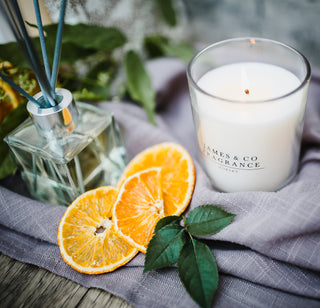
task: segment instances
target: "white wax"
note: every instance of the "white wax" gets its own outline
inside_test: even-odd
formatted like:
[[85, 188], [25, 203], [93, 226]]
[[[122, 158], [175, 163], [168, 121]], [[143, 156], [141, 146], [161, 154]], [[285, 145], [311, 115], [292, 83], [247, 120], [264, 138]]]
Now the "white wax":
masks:
[[[262, 63], [247, 62], [228, 65], [207, 72], [197, 83], [199, 87], [214, 96], [209, 96], [200, 92], [196, 92], [195, 119], [198, 132], [198, 139], [204, 165], [213, 183], [218, 189], [228, 192], [256, 190], [272, 191], [283, 185], [295, 172], [295, 162], [299, 154], [300, 146], [299, 140], [301, 133], [306, 95], [306, 88], [293, 94], [278, 99], [274, 99], [286, 95], [299, 87], [300, 81], [294, 74], [280, 67]], [[244, 91], [249, 89], [249, 95]]]

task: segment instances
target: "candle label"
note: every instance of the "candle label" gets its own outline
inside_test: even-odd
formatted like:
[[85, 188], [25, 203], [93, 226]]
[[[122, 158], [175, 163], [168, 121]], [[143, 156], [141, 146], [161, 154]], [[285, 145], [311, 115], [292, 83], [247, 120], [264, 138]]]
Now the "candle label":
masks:
[[228, 153], [218, 150], [207, 144], [203, 143], [203, 145], [201, 148], [203, 155], [207, 157], [221, 167], [228, 171], [237, 172], [243, 170], [247, 171], [264, 169], [263, 164], [259, 161], [258, 156], [254, 155], [240, 155]]

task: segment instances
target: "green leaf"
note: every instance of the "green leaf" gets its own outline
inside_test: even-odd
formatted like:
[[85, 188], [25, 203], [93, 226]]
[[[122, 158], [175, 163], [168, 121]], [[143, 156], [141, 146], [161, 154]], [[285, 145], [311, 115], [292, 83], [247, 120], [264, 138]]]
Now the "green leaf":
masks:
[[[21, 51], [17, 43], [13, 42], [9, 42], [0, 46], [0, 59], [9, 61], [15, 65], [22, 67], [29, 67], [29, 64], [26, 58]], [[97, 52], [96, 49], [85, 49], [80, 46], [67, 42], [62, 45], [62, 51], [60, 60], [61, 64], [66, 63], [73, 63], [80, 59], [82, 59]], [[46, 40], [46, 44], [48, 56], [49, 63], [52, 63], [53, 59], [54, 47], [55, 42], [53, 37], [48, 38]], [[38, 38], [33, 38], [32, 41], [39, 58], [42, 58], [41, 53], [40, 43]]]
[[180, 226], [174, 225], [167, 225], [158, 231], [153, 237], [149, 243], [147, 249], [144, 267], [144, 273], [153, 270], [169, 266], [177, 262], [178, 257], [181, 249], [186, 242], [187, 234], [184, 228]]
[[[104, 60], [94, 64], [84, 77], [80, 80], [76, 89], [73, 93], [75, 99], [78, 100], [94, 101], [103, 100], [109, 100], [111, 95], [110, 94], [110, 86], [111, 82], [114, 77], [116, 69], [117, 69], [116, 64], [112, 61], [108, 59], [104, 59]], [[62, 73], [60, 77], [64, 77]]]
[[[79, 60], [84, 59], [89, 56], [95, 54], [97, 51], [94, 49], [90, 49], [82, 48], [76, 45], [69, 42], [65, 42], [67, 43], [62, 44], [62, 50], [60, 58], [60, 65], [63, 64], [70, 64], [74, 63]], [[49, 63], [53, 62], [54, 47], [53, 46], [55, 45], [51, 45], [47, 44], [48, 55]]]
[[[84, 24], [80, 23], [75, 25], [71, 25], [65, 24], [64, 27], [62, 42], [62, 46], [67, 43], [72, 44], [83, 49], [104, 50], [110, 51], [122, 46], [126, 43], [127, 40], [125, 36], [119, 29], [111, 27], [104, 27], [96, 25]], [[52, 45], [55, 41], [57, 30], [57, 24], [51, 24], [43, 27], [47, 34], [46, 43]], [[63, 52], [69, 52], [67, 49]]]
[[189, 232], [193, 235], [207, 235], [217, 233], [231, 223], [231, 222], [236, 215], [223, 210], [220, 207], [212, 205], [203, 205], [205, 206], [200, 206], [191, 211], [188, 215], [186, 219], [186, 227]]
[[164, 46], [168, 45], [169, 43], [169, 38], [161, 35], [149, 35], [151, 36], [146, 36], [143, 43], [146, 50], [150, 58], [161, 57], [166, 55], [165, 53]]
[[181, 221], [182, 217], [176, 216], [166, 216], [159, 220], [156, 225], [154, 231], [154, 233], [158, 232], [159, 230], [168, 225], [174, 225], [179, 226]]
[[26, 119], [28, 115], [26, 108], [26, 103], [22, 103], [15, 109], [10, 112], [4, 119], [0, 126], [0, 180], [16, 172], [16, 167], [13, 161], [10, 156], [8, 148], [3, 140], [6, 135], [19, 125], [22, 121]]
[[193, 239], [187, 242], [182, 249], [178, 258], [178, 271], [180, 279], [190, 296], [202, 307], [211, 307], [213, 297], [218, 285], [218, 269], [214, 258], [208, 246]]
[[170, 26], [172, 27], [176, 26], [177, 22], [176, 13], [174, 9], [172, 0], [156, 0], [156, 2], [166, 23]]
[[192, 46], [189, 44], [185, 42], [179, 42], [181, 43], [173, 44], [168, 44], [163, 47], [164, 49], [165, 55], [170, 56], [175, 56], [188, 63], [192, 58], [194, 56], [195, 52]]
[[27, 60], [21, 51], [17, 43], [15, 42], [8, 42], [10, 43], [2, 44], [0, 47], [0, 59], [3, 60], [9, 61], [15, 65], [20, 66], [27, 66], [29, 65]]
[[125, 66], [127, 78], [127, 84], [129, 93], [132, 99], [138, 102], [142, 105], [146, 112], [151, 123], [155, 124], [154, 116], [155, 112], [155, 92], [152, 86], [150, 78], [139, 55], [135, 52], [131, 50], [126, 54], [125, 59]]
[[182, 42], [174, 43], [170, 41], [167, 37], [160, 35], [153, 35], [145, 37], [144, 42], [144, 47], [151, 58], [159, 57], [164, 56], [172, 56], [177, 57], [181, 59], [186, 62], [189, 62], [192, 58], [194, 56], [195, 52], [192, 46], [186, 42]]
[[4, 119], [0, 126], [0, 136], [1, 140], [11, 131], [19, 125], [22, 121], [28, 117], [28, 113], [26, 107], [27, 102], [23, 103], [21, 103], [18, 107], [12, 110]]
[[80, 90], [74, 91], [73, 94], [74, 99], [78, 101], [88, 101], [92, 102], [104, 100], [108, 100], [110, 96], [110, 91], [109, 87], [103, 87], [95, 86], [97, 87], [92, 87], [89, 91], [87, 88], [83, 88]]
[[[61, 63], [73, 63], [78, 60], [86, 57], [102, 50], [109, 52], [124, 45], [127, 41], [126, 37], [121, 31], [116, 28], [110, 27], [108, 28], [95, 25], [82, 24], [70, 25], [65, 24], [62, 41]], [[28, 62], [16, 42], [11, 42], [6, 44], [2, 44], [0, 50], [0, 58], [11, 62], [16, 65], [29, 66]], [[49, 63], [52, 63], [53, 59], [57, 29], [57, 24], [51, 24], [43, 27], [46, 34], [45, 42], [48, 55]], [[41, 58], [41, 50], [39, 38], [32, 38], [32, 41], [39, 57]]]
[[[93, 65], [87, 73], [85, 77], [87, 78], [96, 79], [99, 74], [102, 73], [108, 73], [109, 76], [113, 76], [118, 67], [117, 68], [117, 63], [112, 59], [109, 57], [105, 58], [104, 58], [96, 63], [93, 64]], [[107, 83], [110, 81], [109, 79]]]
[[17, 169], [17, 167], [13, 159], [10, 154], [11, 153], [6, 153], [0, 163], [0, 180], [5, 178], [6, 177], [15, 173]]

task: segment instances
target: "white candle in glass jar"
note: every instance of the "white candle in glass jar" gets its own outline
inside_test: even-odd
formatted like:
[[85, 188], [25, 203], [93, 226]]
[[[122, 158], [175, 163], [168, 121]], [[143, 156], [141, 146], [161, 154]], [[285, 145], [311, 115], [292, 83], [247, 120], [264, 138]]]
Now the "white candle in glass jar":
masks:
[[270, 64], [251, 62], [243, 62], [227, 65], [208, 71], [198, 80], [197, 84], [204, 92], [196, 92], [197, 108], [195, 119], [200, 149], [204, 166], [216, 188], [226, 192], [256, 190], [273, 191], [286, 183], [295, 173], [292, 167], [299, 154], [300, 146], [295, 140], [300, 135], [304, 112], [307, 89], [291, 94], [301, 83], [295, 75], [286, 69]]

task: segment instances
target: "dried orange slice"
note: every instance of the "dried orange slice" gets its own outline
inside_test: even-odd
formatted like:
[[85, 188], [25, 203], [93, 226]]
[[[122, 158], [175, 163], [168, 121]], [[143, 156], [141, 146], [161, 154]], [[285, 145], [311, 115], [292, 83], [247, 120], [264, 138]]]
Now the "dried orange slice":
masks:
[[72, 267], [78, 271], [90, 274], [97, 274], [112, 271], [128, 262], [137, 254], [138, 250], [133, 247], [122, 238], [115, 229], [112, 220], [112, 211], [117, 195], [117, 190], [111, 186], [107, 186], [89, 191], [81, 195], [69, 206], [60, 222], [58, 232], [58, 243], [63, 259]]
[[[0, 61], [0, 70], [4, 72], [12, 81], [21, 87], [32, 96], [40, 90], [40, 88], [31, 70], [24, 68], [18, 68], [13, 65], [7, 61]], [[26, 101], [26, 98], [2, 79], [0, 77], [0, 124], [8, 114], [22, 103]]]
[[161, 167], [161, 184], [163, 195], [165, 216], [172, 215], [180, 215], [186, 208], [190, 202], [194, 187], [195, 181], [195, 169], [191, 158], [187, 150], [178, 144], [174, 143], [166, 142], [147, 148], [132, 159], [125, 169], [119, 181], [119, 187], [126, 178], [137, 172], [153, 167]]
[[6, 100], [11, 103], [12, 107], [12, 108], [16, 108], [19, 104], [19, 93], [11, 87], [11, 86], [1, 79], [0, 80], [0, 86], [6, 95]]
[[116, 228], [126, 241], [145, 253], [148, 243], [152, 237], [154, 228], [159, 219], [164, 217], [164, 210], [161, 187], [161, 168], [150, 168], [134, 174], [126, 179], [120, 189], [113, 211], [113, 220]]
[[19, 103], [18, 99], [18, 95], [14, 89], [8, 84], [0, 78], [0, 124], [6, 116], [14, 109], [18, 106]]

